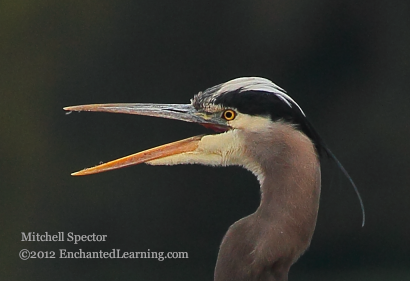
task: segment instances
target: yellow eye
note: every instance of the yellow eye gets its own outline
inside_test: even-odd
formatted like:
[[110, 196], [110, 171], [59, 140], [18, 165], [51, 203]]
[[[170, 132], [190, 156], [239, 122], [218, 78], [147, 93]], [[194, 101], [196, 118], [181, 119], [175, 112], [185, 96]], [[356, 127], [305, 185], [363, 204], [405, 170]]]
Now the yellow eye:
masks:
[[229, 121], [233, 120], [236, 116], [236, 112], [230, 109], [228, 109], [224, 111], [223, 114], [223, 118], [228, 121]]

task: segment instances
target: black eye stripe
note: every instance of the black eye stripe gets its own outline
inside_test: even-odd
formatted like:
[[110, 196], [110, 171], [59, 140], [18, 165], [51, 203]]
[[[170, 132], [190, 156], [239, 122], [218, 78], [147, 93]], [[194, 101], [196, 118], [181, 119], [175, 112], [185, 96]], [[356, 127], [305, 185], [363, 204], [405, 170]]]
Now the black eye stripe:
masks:
[[281, 99], [274, 94], [268, 92], [258, 91], [244, 91], [242, 92], [236, 91], [227, 92], [220, 95], [216, 98], [214, 104], [226, 107], [234, 108], [238, 110], [238, 112], [255, 116], [264, 116], [269, 115], [272, 121], [282, 120], [289, 123], [297, 125], [297, 128], [308, 136], [314, 143], [319, 153], [321, 152], [323, 143], [320, 137], [314, 129], [302, 111], [296, 106], [291, 107]]

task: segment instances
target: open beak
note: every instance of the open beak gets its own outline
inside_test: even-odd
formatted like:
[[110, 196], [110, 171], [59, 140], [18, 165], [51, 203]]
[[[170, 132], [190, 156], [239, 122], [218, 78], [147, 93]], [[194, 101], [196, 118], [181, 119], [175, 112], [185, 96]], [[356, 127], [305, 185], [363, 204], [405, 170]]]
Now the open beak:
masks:
[[[73, 106], [65, 107], [64, 110], [69, 111], [85, 111], [104, 112], [132, 114], [159, 117], [197, 123], [214, 130], [218, 132], [223, 132], [230, 129], [224, 120], [215, 116], [215, 115], [197, 111], [191, 104], [159, 104], [135, 103], [133, 104], [97, 104]], [[192, 153], [196, 151], [204, 135], [201, 135], [166, 144], [114, 160], [97, 166], [72, 173], [73, 176], [88, 175], [102, 172], [147, 162], [160, 159], [167, 157], [182, 155], [186, 153]]]

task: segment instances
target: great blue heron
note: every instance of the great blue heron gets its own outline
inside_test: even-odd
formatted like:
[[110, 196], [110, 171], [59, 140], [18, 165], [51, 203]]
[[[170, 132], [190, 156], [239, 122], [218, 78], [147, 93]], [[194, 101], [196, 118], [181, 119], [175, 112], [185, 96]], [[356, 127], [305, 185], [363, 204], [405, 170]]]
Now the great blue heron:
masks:
[[362, 201], [356, 187], [344, 168], [324, 143], [307, 119], [305, 114], [297, 103], [282, 89], [269, 80], [257, 77], [248, 77], [235, 79], [208, 89], [195, 95], [190, 104], [148, 104], [144, 103], [126, 104], [102, 104], [71, 106], [63, 109], [70, 111], [97, 111], [154, 116], [198, 123], [206, 127], [214, 129], [218, 134], [196, 136], [154, 148], [74, 173], [72, 175], [86, 175], [142, 163], [155, 165], [198, 164], [220, 166], [239, 165], [251, 171], [259, 180], [261, 192], [261, 204], [254, 213], [234, 223], [229, 229], [222, 241], [215, 270], [214, 280], [219, 281], [287, 280], [290, 267], [302, 255], [309, 245], [316, 225], [321, 185], [320, 156], [326, 154], [334, 159], [355, 188], [362, 208], [364, 225], [364, 211]]

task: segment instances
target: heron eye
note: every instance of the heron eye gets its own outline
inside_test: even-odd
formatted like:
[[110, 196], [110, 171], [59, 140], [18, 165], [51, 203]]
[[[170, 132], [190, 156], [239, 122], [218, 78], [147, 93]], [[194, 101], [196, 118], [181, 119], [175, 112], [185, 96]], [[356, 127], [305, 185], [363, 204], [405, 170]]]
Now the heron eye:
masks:
[[236, 116], [236, 112], [230, 109], [228, 109], [224, 111], [223, 114], [223, 118], [228, 121], [229, 121], [233, 120]]

